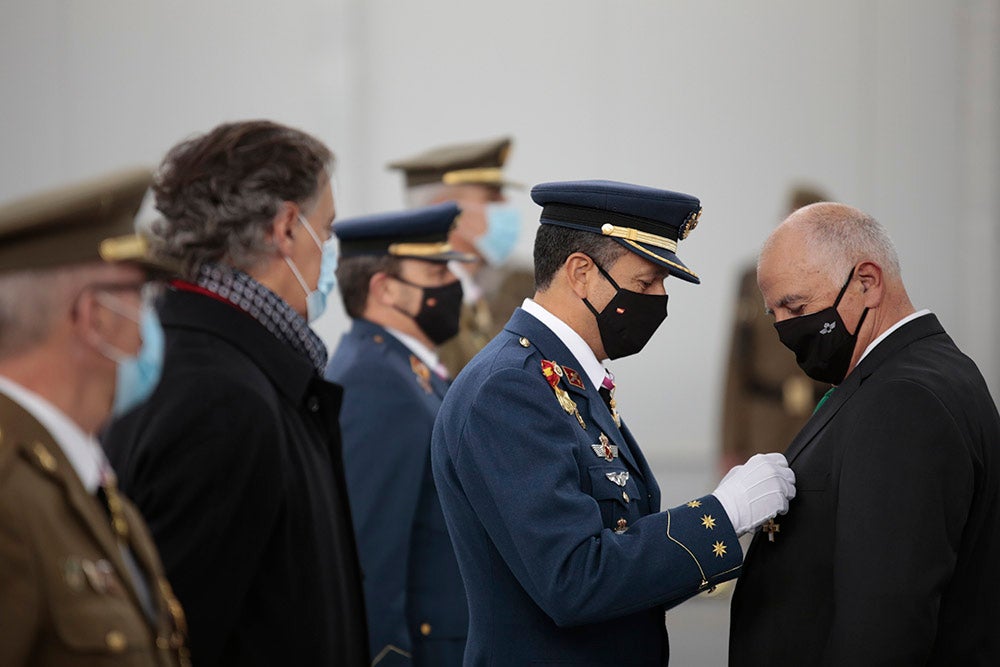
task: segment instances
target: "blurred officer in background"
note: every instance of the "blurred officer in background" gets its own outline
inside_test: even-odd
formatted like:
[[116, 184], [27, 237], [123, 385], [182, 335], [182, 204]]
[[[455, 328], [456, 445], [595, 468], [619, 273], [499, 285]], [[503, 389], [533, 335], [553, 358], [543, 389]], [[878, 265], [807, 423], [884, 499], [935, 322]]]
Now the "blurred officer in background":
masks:
[[538, 184], [531, 195], [543, 209], [535, 243], [536, 292], [454, 382], [443, 403], [433, 432], [432, 457], [435, 479], [468, 594], [470, 615], [466, 665], [575, 664], [600, 665], [666, 665], [669, 655], [663, 610], [738, 574], [743, 555], [737, 538], [785, 510], [794, 494], [794, 477], [780, 454], [759, 455], [727, 475], [713, 493], [660, 512], [660, 491], [640, 448], [618, 413], [613, 380], [601, 362], [638, 353], [668, 315], [664, 280], [670, 275], [695, 284], [700, 280], [676, 255], [677, 246], [696, 226], [701, 211], [698, 199], [681, 193], [606, 181]]
[[[772, 317], [766, 312], [757, 283], [756, 259], [745, 266], [740, 275], [723, 397], [722, 432], [719, 474], [723, 475], [733, 466], [743, 463], [753, 454], [783, 449], [807, 421], [817, 402], [830, 386], [807, 377], [795, 362], [795, 355], [782, 345], [774, 334]], [[799, 185], [790, 192], [787, 214], [809, 204], [827, 200], [826, 195], [814, 188]]]
[[342, 389], [322, 379], [328, 353], [308, 323], [323, 311], [334, 259], [326, 242], [336, 212], [329, 179], [334, 156], [320, 141], [302, 132], [264, 120], [225, 124], [172, 147], [161, 165], [155, 183], [156, 206], [163, 218], [151, 226], [154, 255], [181, 263], [184, 277], [171, 283], [158, 308], [167, 336], [163, 378], [149, 401], [112, 425], [106, 436], [109, 457], [148, 521], [170, 578], [188, 612], [193, 657], [197, 665], [367, 665], [369, 661], [361, 585], [342, 465], [338, 419]]
[[430, 468], [430, 440], [434, 421], [449, 383], [448, 370], [439, 362], [436, 349], [458, 332], [463, 287], [447, 267], [449, 262], [475, 260], [474, 256], [454, 252], [446, 239], [460, 211], [453, 201], [432, 206], [341, 221], [333, 227], [341, 248], [337, 280], [353, 328], [341, 338], [326, 375], [345, 388], [341, 415], [345, 465], [360, 558], [365, 577], [365, 591], [373, 665], [411, 664], [429, 667], [461, 666], [468, 624], [466, 596]]
[[24, 665], [189, 665], [183, 613], [172, 593], [147, 527], [132, 504], [117, 491], [115, 476], [94, 436], [112, 413], [120, 413], [145, 398], [157, 382], [162, 362], [162, 334], [155, 313], [145, 301], [150, 270], [160, 272], [167, 266], [149, 259], [145, 240], [134, 233], [134, 218], [151, 179], [148, 170], [134, 170], [31, 197], [0, 207], [0, 666], [17, 667]]
[[440, 358], [454, 378], [468, 362], [499, 330], [523, 299], [533, 293], [533, 273], [531, 269], [507, 264], [516, 245], [522, 225], [520, 211], [506, 201], [504, 187], [521, 187], [505, 179], [503, 170], [513, 142], [508, 136], [497, 139], [441, 146], [390, 164], [390, 168], [402, 171], [405, 177], [407, 205], [411, 207], [454, 201], [461, 207], [461, 215], [448, 239], [456, 251], [475, 255], [477, 262], [452, 264], [451, 270], [461, 279], [463, 290], [463, 306], [459, 334], [439, 348]]

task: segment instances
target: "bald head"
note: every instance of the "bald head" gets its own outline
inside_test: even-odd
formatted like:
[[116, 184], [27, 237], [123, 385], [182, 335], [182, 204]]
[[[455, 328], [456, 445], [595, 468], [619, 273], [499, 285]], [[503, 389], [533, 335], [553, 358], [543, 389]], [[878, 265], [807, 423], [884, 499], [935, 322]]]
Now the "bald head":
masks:
[[868, 261], [878, 265], [887, 279], [900, 280], [899, 260], [895, 248], [884, 227], [871, 216], [853, 207], [842, 204], [824, 202], [806, 206], [795, 211], [770, 235], [761, 252], [760, 261], [780, 247], [784, 256], [809, 265], [810, 270], [823, 273], [834, 282], [842, 282], [853, 267], [861, 262]]
[[869, 343], [913, 310], [900, 276], [899, 264], [896, 251], [884, 228], [872, 217], [853, 207], [834, 203], [816, 203], [794, 211], [770, 236], [762, 249], [758, 263], [758, 282], [767, 311], [774, 315], [776, 323], [817, 313], [834, 306], [843, 320], [846, 331], [856, 338], [847, 372], [852, 369]]

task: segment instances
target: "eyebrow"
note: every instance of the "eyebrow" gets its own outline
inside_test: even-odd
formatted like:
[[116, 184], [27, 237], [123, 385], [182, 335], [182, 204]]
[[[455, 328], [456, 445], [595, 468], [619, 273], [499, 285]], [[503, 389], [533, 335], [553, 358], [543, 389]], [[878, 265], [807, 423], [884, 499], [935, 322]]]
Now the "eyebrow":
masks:
[[[776, 308], [786, 308], [791, 304], [798, 302], [804, 301], [807, 299], [802, 295], [792, 294], [790, 295], [785, 295], [778, 300], [775, 305]], [[766, 312], [769, 314], [773, 314], [773, 309], [769, 308], [765, 308]]]

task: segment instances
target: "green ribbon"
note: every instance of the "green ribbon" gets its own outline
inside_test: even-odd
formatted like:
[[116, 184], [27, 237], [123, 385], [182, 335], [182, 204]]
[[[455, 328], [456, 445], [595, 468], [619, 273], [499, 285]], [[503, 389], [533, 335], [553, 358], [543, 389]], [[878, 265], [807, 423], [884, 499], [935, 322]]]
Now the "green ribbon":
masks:
[[837, 387], [833, 386], [825, 393], [817, 403], [812, 413], [815, 414], [829, 398], [836, 388]]

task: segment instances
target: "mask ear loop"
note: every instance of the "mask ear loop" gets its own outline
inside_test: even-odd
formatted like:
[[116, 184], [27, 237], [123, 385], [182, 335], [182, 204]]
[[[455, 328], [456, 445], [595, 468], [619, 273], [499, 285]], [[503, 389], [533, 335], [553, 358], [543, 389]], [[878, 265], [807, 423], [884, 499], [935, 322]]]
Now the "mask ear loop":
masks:
[[[621, 288], [605, 269], [592, 258], [588, 256], [605, 279], [615, 288], [616, 292], [621, 291]], [[592, 305], [587, 298], [583, 298], [582, 300], [595, 317], [599, 317], [599, 313]]]
[[[847, 280], [841, 289], [833, 305], [834, 310], [837, 308], [852, 279], [855, 268], [853, 266]], [[851, 336], [856, 336], [864, 322], [870, 308], [865, 307], [854, 332]]]
[[[141, 315], [137, 316], [129, 312], [127, 308], [123, 307], [114, 296], [100, 291], [95, 291], [94, 296], [96, 301], [109, 310], [139, 325], [141, 334]], [[90, 342], [95, 346], [99, 353], [115, 363], [121, 363], [133, 356], [127, 354], [98, 337], [98, 339]]]

